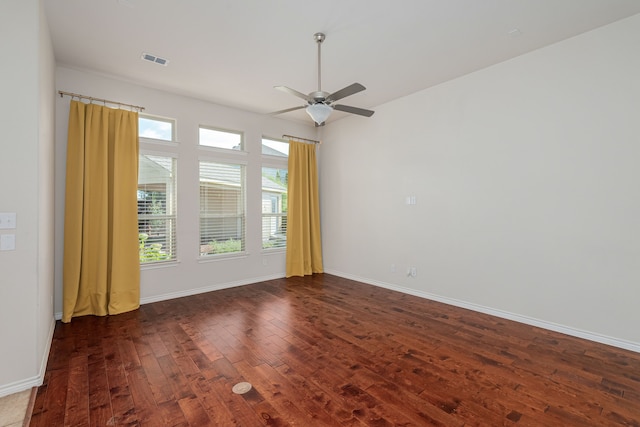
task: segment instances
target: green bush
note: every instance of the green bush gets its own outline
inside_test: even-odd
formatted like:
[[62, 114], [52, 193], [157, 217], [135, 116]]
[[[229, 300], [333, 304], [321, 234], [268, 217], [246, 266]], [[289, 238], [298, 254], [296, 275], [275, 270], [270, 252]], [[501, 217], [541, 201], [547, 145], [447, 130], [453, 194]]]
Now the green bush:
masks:
[[265, 249], [272, 248], [276, 245], [275, 244], [273, 241], [269, 240], [262, 242], [262, 248]]
[[150, 262], [155, 261], [160, 261], [168, 259], [168, 255], [162, 250], [162, 243], [146, 243], [149, 237], [147, 233], [139, 233], [139, 255], [140, 263]]
[[230, 239], [225, 241], [212, 241], [208, 243], [210, 250], [206, 253], [211, 254], [216, 254], [236, 252], [240, 252], [242, 249], [242, 244], [241, 240]]

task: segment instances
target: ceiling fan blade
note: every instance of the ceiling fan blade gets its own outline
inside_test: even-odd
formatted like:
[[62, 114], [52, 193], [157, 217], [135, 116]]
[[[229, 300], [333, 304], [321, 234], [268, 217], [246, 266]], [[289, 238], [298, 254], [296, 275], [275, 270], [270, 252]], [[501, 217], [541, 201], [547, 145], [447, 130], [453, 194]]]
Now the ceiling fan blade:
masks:
[[285, 86], [274, 86], [274, 89], [296, 96], [303, 99], [308, 102], [311, 102], [312, 100], [309, 96], [300, 92]]
[[301, 109], [305, 108], [307, 106], [297, 106], [299, 107], [294, 107], [269, 113], [267, 114], [270, 115], [272, 115], [271, 116], [285, 113]]
[[341, 105], [332, 105], [332, 107], [336, 110], [363, 116], [370, 117], [374, 114], [374, 111], [351, 106]]
[[358, 83], [354, 83], [350, 85], [331, 94], [326, 98], [326, 102], [333, 102], [343, 98], [357, 93], [366, 89], [362, 84]]

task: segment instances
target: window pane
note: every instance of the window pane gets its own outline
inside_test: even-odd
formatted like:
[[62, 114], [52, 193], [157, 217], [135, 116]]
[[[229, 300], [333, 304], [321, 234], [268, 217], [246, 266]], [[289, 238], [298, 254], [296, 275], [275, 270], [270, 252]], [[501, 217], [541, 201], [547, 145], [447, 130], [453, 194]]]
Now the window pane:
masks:
[[245, 229], [244, 166], [235, 164], [226, 164], [201, 161], [199, 170], [200, 180], [200, 256], [207, 256], [226, 253], [241, 252], [245, 251]]
[[284, 157], [288, 157], [289, 147], [289, 143], [282, 140], [278, 140], [263, 138], [262, 141], [262, 154], [267, 155], [277, 156]]
[[174, 129], [174, 122], [171, 120], [166, 120], [144, 116], [139, 115], [139, 137], [163, 140], [166, 141], [173, 141]]
[[288, 172], [286, 168], [278, 168], [262, 167], [262, 248], [265, 249], [286, 247], [287, 205], [287, 194]]
[[204, 127], [199, 127], [199, 144], [205, 146], [236, 150], [242, 150], [242, 134], [233, 132], [217, 130]]
[[177, 259], [176, 244], [176, 176], [175, 172], [176, 159], [169, 157], [146, 155], [139, 155], [138, 190], [137, 194], [138, 204], [138, 217], [139, 246], [140, 263], [146, 263], [173, 261]]

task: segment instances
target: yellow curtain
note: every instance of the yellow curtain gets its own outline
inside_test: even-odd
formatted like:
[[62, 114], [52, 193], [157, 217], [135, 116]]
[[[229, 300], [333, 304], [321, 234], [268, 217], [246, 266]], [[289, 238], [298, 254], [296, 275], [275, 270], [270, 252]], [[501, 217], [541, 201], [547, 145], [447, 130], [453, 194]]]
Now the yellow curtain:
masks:
[[114, 109], [72, 100], [70, 106], [67, 153], [63, 277], [63, 322], [70, 322], [74, 316], [117, 314], [139, 308], [140, 282], [137, 217], [138, 135], [138, 113], [119, 109]]
[[287, 248], [286, 257], [286, 277], [310, 275], [323, 272], [320, 226], [320, 216], [316, 156], [316, 148], [314, 144], [307, 144], [289, 140], [288, 179]]

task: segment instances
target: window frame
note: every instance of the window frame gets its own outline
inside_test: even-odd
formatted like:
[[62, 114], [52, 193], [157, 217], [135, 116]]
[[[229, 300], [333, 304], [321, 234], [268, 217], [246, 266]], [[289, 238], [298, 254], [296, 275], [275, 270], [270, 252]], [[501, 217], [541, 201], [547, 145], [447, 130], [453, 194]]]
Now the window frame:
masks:
[[[168, 226], [172, 230], [168, 232], [171, 236], [170, 255], [168, 259], [160, 260], [152, 260], [144, 261], [140, 258], [140, 265], [143, 269], [169, 265], [174, 264], [179, 262], [178, 232], [177, 233], [178, 223], [178, 154], [164, 151], [160, 152], [144, 148], [140, 148], [139, 153], [139, 167], [144, 156], [159, 157], [163, 157], [171, 160], [171, 188], [165, 190], [165, 206], [171, 205], [171, 213], [165, 213], [161, 215], [157, 215], [147, 214], [142, 217], [138, 212], [138, 228], [139, 240], [141, 235], [140, 222], [146, 220], [151, 221], [155, 220], [170, 221]], [[138, 183], [139, 187], [141, 177], [139, 172]]]
[[169, 140], [140, 135], [140, 128], [138, 129], [138, 133], [139, 141], [141, 142], [157, 144], [166, 144], [173, 145], [177, 144], [177, 120], [172, 118], [155, 115], [144, 113], [139, 113], [137, 118], [142, 119], [172, 124], [171, 125], [171, 140]]
[[[247, 245], [248, 241], [247, 226], [247, 162], [234, 156], [219, 157], [215, 156], [204, 156], [200, 155], [198, 159], [198, 219], [199, 223], [198, 230], [198, 261], [206, 261], [248, 256]], [[242, 206], [242, 212], [239, 217], [237, 213], [233, 215], [217, 214], [213, 213], [203, 214], [202, 197], [202, 162], [220, 165], [232, 166], [236, 166], [240, 168], [240, 202], [238, 206]], [[220, 253], [203, 253], [203, 246], [209, 245], [203, 242], [203, 228], [202, 223], [203, 219], [215, 219], [217, 218], [224, 220], [230, 218], [240, 218], [241, 229], [240, 250]], [[236, 153], [241, 153], [234, 150], [224, 150]], [[231, 238], [225, 241], [234, 240]], [[215, 148], [213, 147], [204, 147], [207, 148]]]
[[[279, 193], [281, 198], [283, 194], [286, 202], [287, 209], [280, 212], [264, 212], [265, 193], [269, 193], [261, 183], [261, 201], [260, 205], [261, 213], [261, 225], [260, 229], [261, 251], [266, 252], [281, 251], [286, 250], [286, 226], [288, 215], [288, 187], [285, 186], [286, 189], [284, 193]], [[265, 247], [265, 242], [269, 241], [269, 239], [265, 239], [265, 221], [271, 218], [275, 219], [276, 223], [280, 223], [275, 227], [280, 228], [284, 222], [284, 244], [271, 247]], [[265, 168], [286, 171], [288, 180], [288, 167], [285, 166], [262, 163], [260, 168], [261, 172], [261, 179], [265, 177], [264, 170]], [[281, 206], [283, 203], [282, 198], [280, 200]]]
[[[228, 153], [247, 154], [245, 138], [245, 135], [243, 131], [235, 130], [208, 125], [199, 124], [198, 129], [198, 137], [197, 146], [201, 149], [206, 150], [210, 150], [214, 152]], [[240, 149], [236, 150], [232, 148], [219, 147], [215, 146], [207, 145], [203, 145], [201, 142], [201, 137], [200, 132], [202, 129], [216, 132], [232, 134], [240, 136]]]
[[[285, 194], [287, 199], [287, 208], [286, 212], [278, 213], [268, 213], [262, 212], [264, 200], [264, 189], [261, 182], [260, 191], [260, 216], [261, 220], [260, 227], [260, 246], [263, 253], [281, 252], [286, 251], [286, 226], [285, 224], [284, 245], [273, 247], [265, 247], [264, 231], [265, 220], [271, 218], [280, 218], [281, 223], [283, 218], [286, 225], [288, 216], [288, 186]], [[290, 141], [280, 138], [275, 138], [263, 135], [261, 139], [261, 157], [260, 172], [261, 180], [264, 175], [264, 168], [287, 170], [287, 184], [288, 182], [288, 153], [284, 156], [266, 154], [262, 152], [263, 140], [269, 140], [288, 144]]]
[[[267, 154], [263, 152], [263, 147], [265, 146], [264, 142], [265, 140], [277, 142], [289, 145], [289, 141], [282, 138], [276, 138], [265, 136], [263, 135], [261, 139], [261, 155], [265, 157], [263, 158], [278, 159], [275, 161], [283, 161], [288, 162], [288, 148], [286, 155], [277, 155]], [[266, 145], [268, 147], [276, 151], [277, 150]]]

